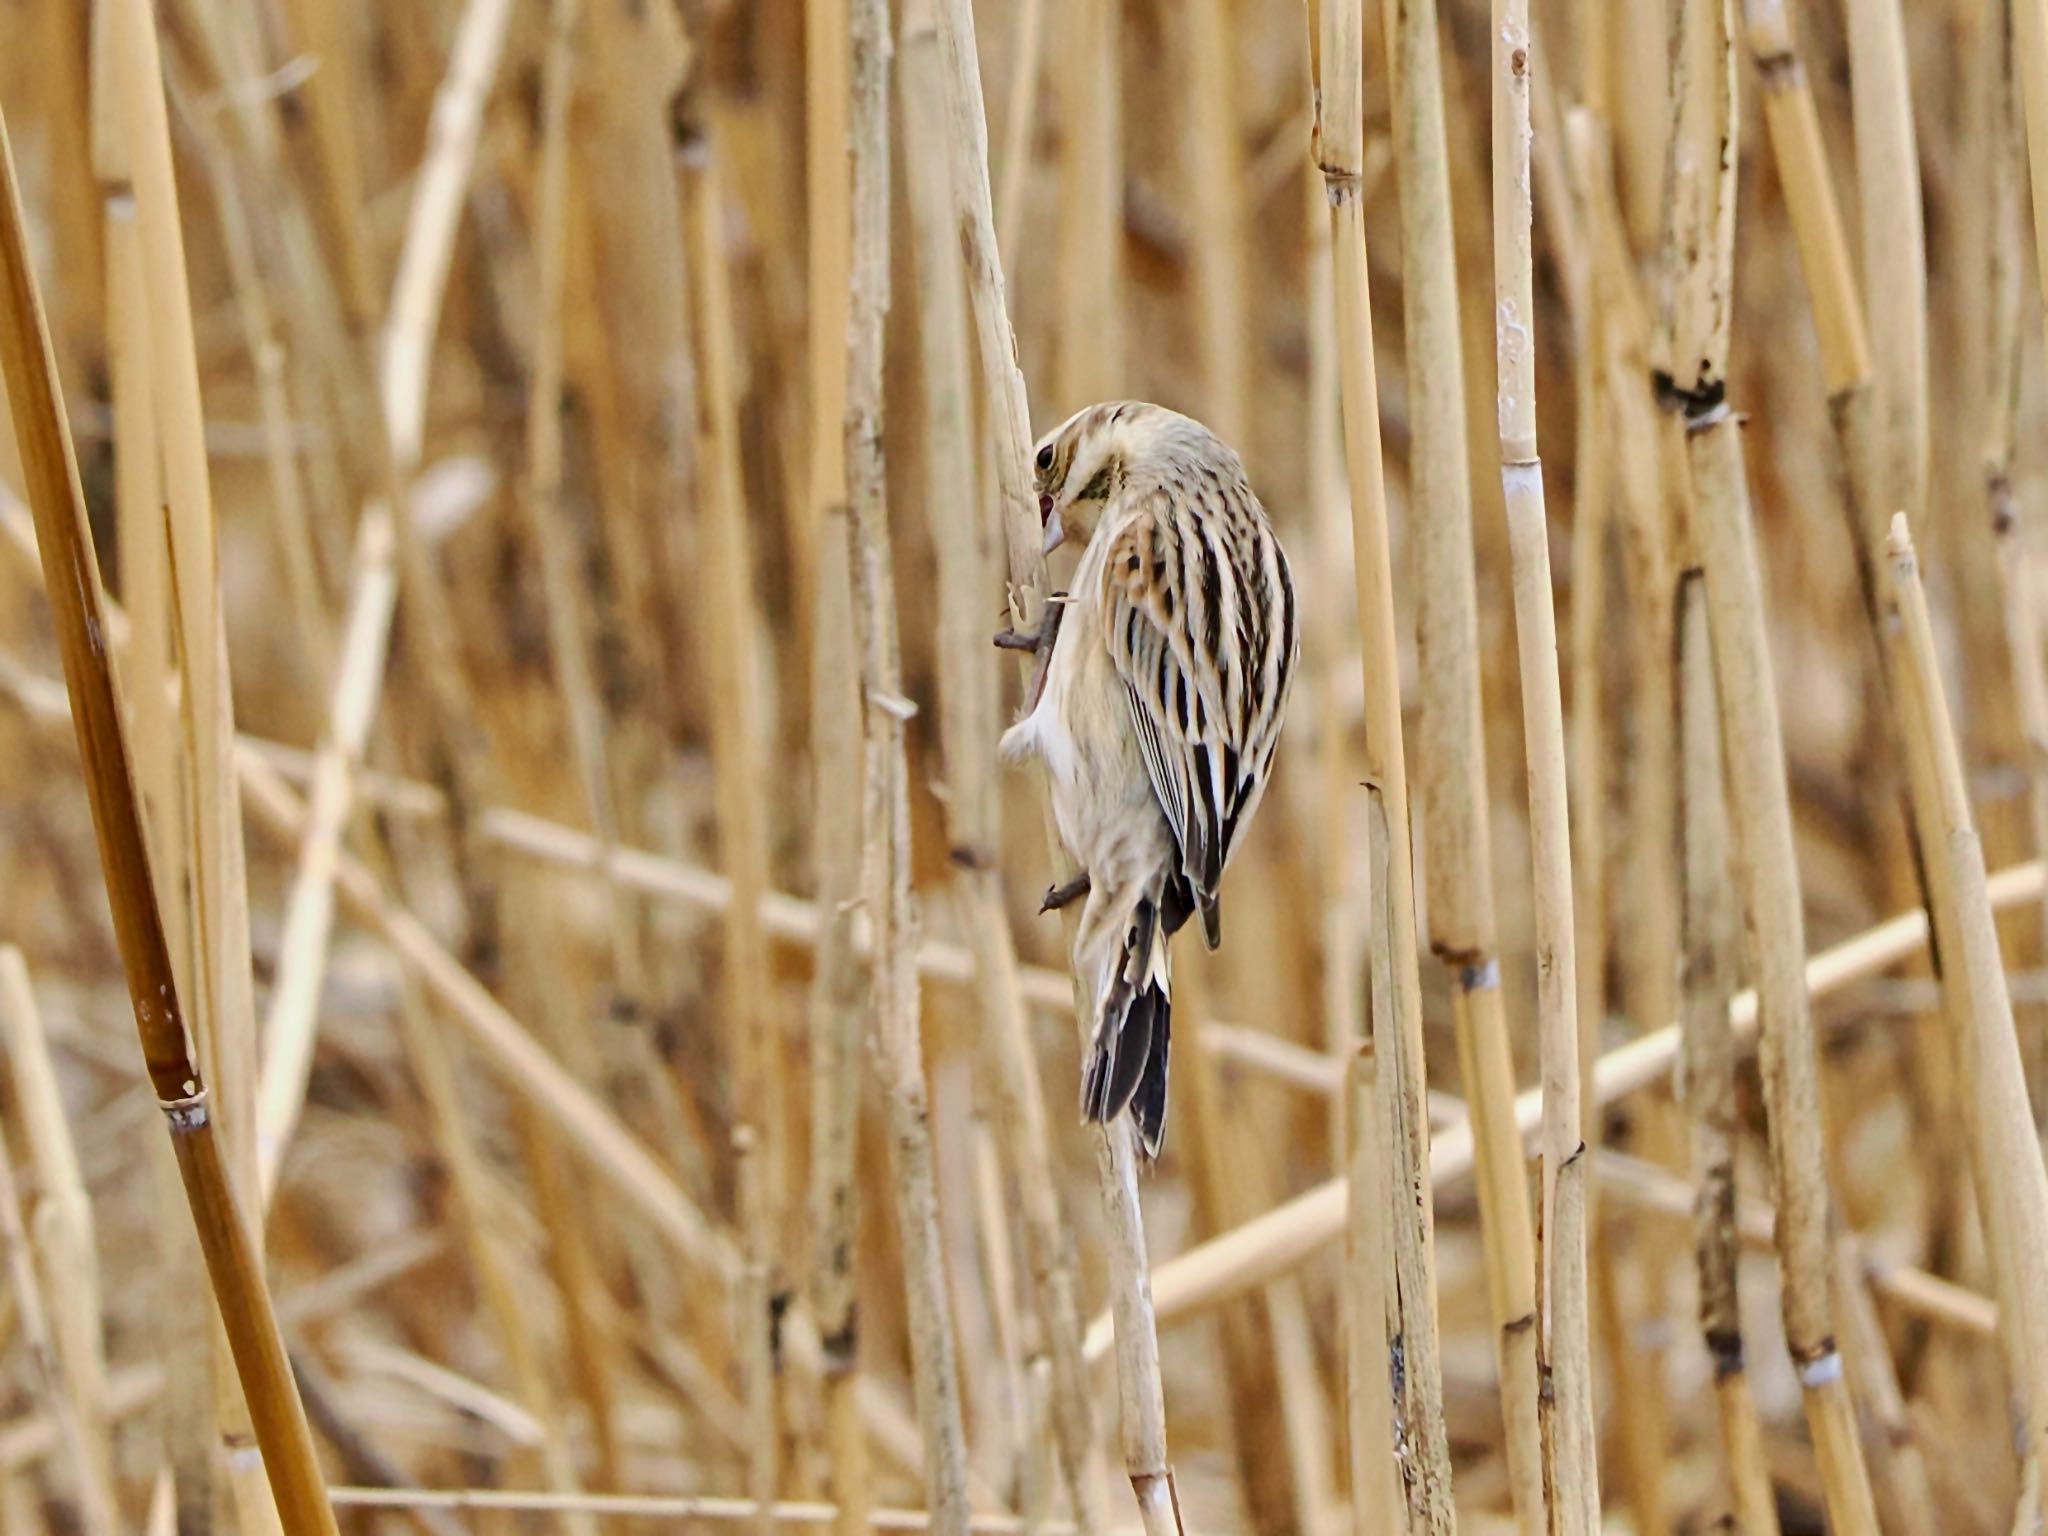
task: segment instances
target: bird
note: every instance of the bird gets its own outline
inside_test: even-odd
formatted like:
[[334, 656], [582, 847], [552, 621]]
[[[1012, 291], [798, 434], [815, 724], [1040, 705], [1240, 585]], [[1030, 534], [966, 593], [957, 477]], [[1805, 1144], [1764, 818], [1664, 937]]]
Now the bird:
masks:
[[1287, 559], [1237, 454], [1199, 421], [1158, 405], [1126, 399], [1079, 410], [1035, 445], [1033, 466], [1046, 553], [1079, 543], [1080, 557], [1067, 590], [1053, 593], [1035, 634], [1001, 633], [996, 643], [1038, 653], [1022, 715], [1000, 738], [1005, 760], [1044, 764], [1058, 837], [1080, 872], [1045, 895], [1044, 911], [1085, 897], [1071, 958], [1093, 1001], [1080, 1107], [1086, 1120], [1107, 1123], [1129, 1108], [1144, 1155], [1156, 1160], [1164, 1139], [1171, 1016], [1169, 940], [1197, 915], [1209, 950], [1221, 944], [1219, 883], [1266, 790], [1299, 655], [1298, 607]]

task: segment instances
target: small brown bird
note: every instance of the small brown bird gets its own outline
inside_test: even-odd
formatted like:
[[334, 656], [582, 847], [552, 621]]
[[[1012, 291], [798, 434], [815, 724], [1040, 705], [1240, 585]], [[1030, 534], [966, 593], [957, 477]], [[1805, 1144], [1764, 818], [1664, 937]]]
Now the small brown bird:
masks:
[[1145, 1152], [1156, 1158], [1163, 1138], [1170, 1029], [1169, 939], [1197, 912], [1212, 951], [1221, 941], [1218, 887], [1234, 847], [1266, 787], [1300, 646], [1295, 596], [1284, 554], [1234, 451], [1192, 419], [1147, 402], [1102, 403], [1077, 413], [1037, 444], [1035, 470], [1047, 553], [1070, 540], [1084, 543], [1070, 591], [1053, 597], [1037, 637], [998, 636], [998, 644], [1035, 647], [1040, 656], [1024, 714], [1000, 744], [1011, 762], [1036, 756], [1046, 764], [1058, 833], [1081, 873], [1046, 895], [1047, 910], [1087, 894], [1072, 961], [1094, 996], [1093, 1032], [1081, 1098], [1087, 1119], [1106, 1122], [1129, 1105]]

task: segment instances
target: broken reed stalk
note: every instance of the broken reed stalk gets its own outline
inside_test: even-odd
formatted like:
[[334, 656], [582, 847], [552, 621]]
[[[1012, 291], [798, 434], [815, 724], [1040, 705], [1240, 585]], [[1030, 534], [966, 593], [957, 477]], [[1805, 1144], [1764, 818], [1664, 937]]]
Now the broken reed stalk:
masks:
[[[1381, 1036], [1381, 1103], [1422, 1103], [1426, 1092], [1410, 824], [1399, 685], [1399, 665], [1364, 226], [1362, 171], [1364, 158], [1362, 105], [1364, 28], [1362, 0], [1323, 0], [1310, 14], [1315, 157], [1324, 176], [1330, 209], [1344, 444], [1349, 480], [1365, 707], [1365, 775], [1383, 809], [1387, 843], [1384, 883], [1375, 875], [1374, 901], [1385, 914], [1387, 1009], [1377, 1015], [1387, 1028], [1404, 1032], [1398, 1046]], [[1409, 1359], [1434, 1348], [1438, 1333], [1432, 1206], [1426, 1181], [1413, 1218], [1420, 1223], [1416, 1273], [1401, 1298]], [[1411, 1127], [1426, 1166], [1429, 1137], [1426, 1121]]]
[[53, 358], [29, 259], [11, 145], [0, 118], [0, 356], [52, 606], [117, 935], [151, 1084], [166, 1115], [179, 1166], [279, 1514], [293, 1533], [335, 1531], [302, 1406], [291, 1378], [249, 1221], [238, 1205], [203, 1080], [188, 1050], [184, 1018], [160, 919], [107, 643], [106, 614], [68, 430], [60, 407]]
[[1961, 758], [1943, 689], [1931, 620], [1904, 514], [1894, 518], [1889, 548], [1891, 586], [1901, 622], [1905, 663], [1901, 673], [1905, 726], [1924, 738], [1941, 794], [1938, 812], [1964, 946], [1961, 958], [1968, 989], [1967, 1029], [1960, 1044], [1964, 1082], [1973, 1100], [1979, 1210], [2002, 1316], [2007, 1319], [2014, 1393], [2022, 1412], [2019, 1452], [2038, 1480], [2048, 1445], [2048, 1181], [2027, 1089], [1979, 843], [1968, 801]]
[[1449, 975], [1462, 1081], [1470, 1102], [1478, 1161], [1479, 1201], [1512, 1504], [1522, 1536], [1536, 1536], [1544, 1522], [1536, 1329], [1536, 1262], [1525, 1168], [1513, 1118], [1515, 1074], [1501, 988], [1487, 801], [1468, 446], [1437, 7], [1433, 0], [1388, 0], [1383, 8], [1395, 109], [1395, 158], [1400, 187], [1404, 318], [1412, 442], [1410, 451], [1422, 702], [1418, 754], [1430, 945]]
[[[80, 1401], [68, 1378], [48, 1314], [44, 1276], [40, 1274], [25, 1223], [21, 1197], [4, 1137], [0, 1137], [0, 1242], [11, 1287], [14, 1323], [31, 1361], [31, 1378], [49, 1406], [69, 1466], [79, 1526], [86, 1536], [115, 1536], [120, 1513], [105, 1455], [105, 1423], [94, 1425], [87, 1417], [88, 1405]], [[53, 1273], [47, 1278], [56, 1285], [68, 1283], [69, 1277]]]
[[887, 522], [887, 488], [883, 453], [885, 324], [890, 305], [890, 20], [887, 0], [850, 0], [850, 124], [852, 229], [845, 440], [854, 631], [861, 658], [864, 856], [862, 892], [875, 934], [871, 985], [873, 1038], [888, 1100], [890, 1160], [895, 1186], [918, 1422], [924, 1435], [926, 1491], [934, 1532], [965, 1536], [969, 1523], [966, 1450], [950, 1300], [946, 1290], [914, 956], [918, 937], [912, 893], [908, 766], [904, 737], [912, 708], [904, 698]]
[[1578, 1007], [1564, 732], [1544, 490], [1536, 429], [1530, 133], [1531, 42], [1527, 0], [1495, 0], [1493, 12], [1493, 217], [1501, 472], [1511, 558], [1527, 759], [1543, 1094], [1540, 1355], [1547, 1378], [1543, 1448], [1550, 1528], [1558, 1536], [1589, 1536], [1600, 1528], [1586, 1271], [1586, 1168], [1581, 1123]]
[[[47, 1285], [56, 1381], [48, 1383], [71, 1407], [76, 1426], [81, 1508], [90, 1516], [103, 1516], [119, 1509], [113, 1482], [112, 1445], [101, 1312], [102, 1289], [92, 1205], [80, 1166], [47, 1035], [20, 949], [0, 944], [0, 1034], [14, 1086], [14, 1109], [36, 1173], [38, 1193], [31, 1229], [31, 1247]], [[96, 1531], [107, 1528], [95, 1517], [87, 1521]]]
[[1342, 1314], [1346, 1357], [1344, 1385], [1352, 1526], [1355, 1536], [1396, 1531], [1405, 1519], [1392, 1417], [1392, 1381], [1387, 1324], [1387, 1258], [1391, 1195], [1383, 1173], [1384, 1138], [1377, 1109], [1377, 1063], [1373, 1042], [1361, 1038], [1351, 1056], [1343, 1089], [1350, 1097], [1346, 1122], [1352, 1143], [1345, 1153], [1350, 1187], [1358, 1196], [1347, 1200]]
[[865, 977], [856, 961], [854, 926], [862, 885], [859, 721], [856, 654], [845, 642], [853, 627], [850, 552], [846, 536], [845, 427], [850, 220], [847, 156], [849, 70], [846, 7], [838, 2], [805, 6], [810, 450], [810, 514], [815, 527], [809, 738], [813, 779], [811, 866], [821, 923], [811, 995], [811, 1254], [809, 1292], [822, 1338], [830, 1484], [842, 1536], [863, 1533], [873, 1500], [865, 1434], [859, 1416], [859, 1324], [857, 1304], [859, 1103], [865, 1058], [861, 1039]]
[[766, 986], [769, 969], [757, 908], [768, 883], [765, 796], [772, 790], [763, 750], [756, 654], [757, 612], [741, 470], [734, 323], [726, 253], [720, 234], [723, 180], [715, 145], [701, 138], [683, 150], [684, 221], [692, 327], [700, 349], [708, 473], [701, 478], [700, 639], [711, 679], [711, 735], [718, 859], [735, 892], [725, 920], [721, 1001], [732, 1080], [731, 1121], [742, 1226], [747, 1235], [747, 1257], [738, 1304], [750, 1426], [749, 1496], [764, 1506], [773, 1501], [779, 1476], [773, 1307], [775, 1288], [782, 1284], [778, 1243], [785, 1198], [782, 1163], [787, 1142], [781, 1114], [782, 1057]]
[[[937, 15], [946, 67], [945, 93], [955, 210], [968, 281], [1007, 556], [1009, 627], [1027, 633], [1042, 620], [1046, 597], [1045, 561], [1029, 466], [1031, 439], [1023, 380], [1017, 362], [989, 191], [987, 133], [969, 0], [940, 0]], [[1120, 1121], [1097, 1137], [1098, 1167], [1106, 1225], [1126, 1464], [1147, 1536], [1181, 1529], [1178, 1500], [1167, 1452], [1164, 1401], [1137, 1189], [1134, 1144], [1128, 1124]], [[1048, 847], [1059, 846], [1047, 820]]]
[[1747, 1374], [1739, 1304], [1735, 1164], [1737, 1117], [1734, 1043], [1729, 1022], [1740, 914], [1731, 882], [1731, 848], [1703, 581], [1695, 570], [1680, 578], [1677, 605], [1677, 656], [1681, 782], [1683, 1055], [1678, 1082], [1692, 1126], [1693, 1215], [1699, 1326], [1713, 1369], [1719, 1429], [1732, 1514], [1746, 1536], [1776, 1536], [1779, 1528], [1757, 1413]]
[[[974, 387], [947, 155], [945, 65], [934, 0], [908, 0], [903, 8], [899, 76], [919, 324], [926, 433], [926, 501], [937, 560], [939, 732], [954, 901], [984, 1021], [982, 1082], [994, 1099], [996, 1127], [1015, 1188], [1038, 1325], [1036, 1351], [1049, 1376], [1052, 1440], [1081, 1530], [1091, 1533], [1108, 1525], [1094, 1407], [1081, 1350], [1081, 1321], [1075, 1243], [1055, 1184], [1039, 1068], [996, 856], [1001, 834], [998, 771], [991, 749], [998, 726], [997, 674], [985, 665], [986, 595], [998, 578], [996, 531], [975, 507]], [[1071, 1007], [1071, 986], [1061, 978], [1056, 987], [1060, 1009]]]
[[1061, 128], [1056, 275], [1059, 325], [1054, 390], [1060, 416], [1094, 402], [1117, 397], [1127, 386], [1123, 346], [1123, 188], [1121, 6], [1116, 0], [1056, 0], [1060, 8], [1056, 100]]
[[[1391, 838], [1383, 794], [1369, 785], [1373, 1051], [1387, 1055], [1387, 1070], [1376, 1073], [1376, 1105], [1365, 1123], [1380, 1134], [1378, 1188], [1387, 1200], [1384, 1295], [1387, 1374], [1399, 1406], [1394, 1451], [1409, 1536], [1448, 1536], [1457, 1529], [1450, 1457], [1444, 1420], [1443, 1383], [1435, 1298], [1433, 1191], [1428, 1158], [1429, 1130], [1423, 1095], [1413, 1089], [1423, 1075], [1421, 1063], [1403, 1059], [1421, 1037], [1420, 1020], [1403, 1017], [1392, 944], [1397, 928], [1392, 915]], [[1370, 1485], [1375, 1474], [1367, 1467], [1353, 1470]]]

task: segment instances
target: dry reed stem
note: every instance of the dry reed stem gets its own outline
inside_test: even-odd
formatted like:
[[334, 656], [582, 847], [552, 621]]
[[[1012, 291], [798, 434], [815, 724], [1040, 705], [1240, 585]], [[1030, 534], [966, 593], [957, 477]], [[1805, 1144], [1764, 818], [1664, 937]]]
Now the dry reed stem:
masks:
[[[776, 1526], [837, 1526], [843, 1514], [834, 1504], [814, 1501], [780, 1501], [764, 1511], [749, 1499], [705, 1495], [685, 1496], [597, 1494], [562, 1496], [537, 1491], [480, 1489], [436, 1490], [336, 1487], [336, 1504], [349, 1508], [380, 1509], [432, 1508], [478, 1512], [547, 1512], [570, 1508], [611, 1515], [667, 1521], [756, 1522], [764, 1515]], [[980, 1536], [1072, 1536], [1077, 1528], [1068, 1522], [1050, 1521], [1035, 1525], [1022, 1516], [998, 1514], [973, 1515], [966, 1528]], [[938, 1528], [930, 1514], [920, 1510], [880, 1507], [869, 1511], [869, 1528], [881, 1531], [924, 1531]]]
[[854, 923], [862, 886], [860, 801], [853, 791], [862, 774], [855, 651], [845, 643], [852, 626], [850, 549], [840, 525], [846, 517], [845, 422], [850, 222], [847, 152], [849, 72], [846, 7], [835, 2], [806, 6], [806, 187], [809, 217], [810, 515], [818, 525], [813, 565], [810, 736], [813, 782], [811, 865], [821, 919], [811, 998], [811, 1300], [823, 1341], [830, 1486], [843, 1536], [864, 1531], [873, 1497], [858, 1404], [857, 1240], [859, 1220], [857, 1166], [864, 978], [855, 958]]
[[[36, 1385], [48, 1403], [68, 1462], [79, 1527], [90, 1536], [112, 1536], [118, 1528], [119, 1511], [106, 1458], [105, 1426], [89, 1417], [93, 1405], [82, 1399], [68, 1375], [48, 1312], [43, 1277], [38, 1273], [10, 1155], [0, 1137], [0, 1238], [16, 1309], [16, 1325], [29, 1356]], [[51, 1275], [53, 1282], [65, 1284], [69, 1277]], [[19, 958], [10, 947], [4, 956]]]
[[144, 1054], [159, 1102], [165, 1110], [185, 1187], [279, 1511], [295, 1533], [334, 1531], [303, 1411], [293, 1386], [247, 1219], [239, 1210], [200, 1074], [191, 1059], [154, 891], [148, 854], [128, 763], [117, 688], [106, 651], [105, 609], [67, 426], [59, 406], [51, 347], [29, 261], [11, 147], [0, 120], [0, 275], [6, 298], [0, 305], [0, 355], [58, 634], [116, 928]]
[[1230, 0], [1197, 0], [1185, 10], [1187, 62], [1184, 121], [1187, 147], [1187, 203], [1189, 215], [1203, 236], [1191, 246], [1202, 416], [1209, 428], [1228, 444], [1246, 441], [1249, 327], [1244, 187]]
[[1713, 1369], [1724, 1470], [1738, 1527], [1751, 1536], [1778, 1536], [1777, 1516], [1745, 1362], [1738, 1289], [1735, 1048], [1728, 1020], [1741, 918], [1731, 879], [1731, 849], [1711, 651], [1702, 579], [1696, 571], [1685, 574], [1679, 587], [1677, 649], [1680, 707], [1683, 903], [1683, 1059], [1677, 1078], [1692, 1125], [1692, 1172], [1697, 1188], [1693, 1207], [1699, 1326]]
[[1697, 493], [1695, 533], [1704, 574], [1736, 836], [1737, 863], [1755, 966], [1763, 1075], [1783, 1280], [1782, 1300], [1788, 1344], [1799, 1371], [1828, 1507], [1842, 1532], [1875, 1532], [1876, 1518], [1834, 1336], [1830, 1301], [1829, 1208], [1808, 983], [1802, 969], [1804, 934], [1780, 724], [1769, 657], [1759, 568], [1738, 429], [1724, 404], [1688, 420], [1688, 446]]
[[1917, 514], [1925, 499], [1929, 446], [1927, 261], [1919, 161], [1913, 122], [1903, 9], [1895, 0], [1855, 0], [1846, 7], [1859, 204], [1862, 218], [1862, 270], [1868, 293], [1883, 296], [1868, 312], [1874, 386], [1881, 426], [1876, 508], [1882, 518], [1898, 508]]
[[1586, 1269], [1584, 1141], [1581, 1132], [1579, 1029], [1564, 731], [1543, 482], [1536, 432], [1530, 128], [1531, 41], [1527, 0], [1495, 0], [1493, 12], [1493, 213], [1499, 448], [1510, 552], [1527, 758], [1538, 982], [1538, 1020], [1543, 1096], [1543, 1198], [1538, 1349], [1545, 1374], [1543, 1453], [1549, 1529], [1556, 1536], [1590, 1536], [1599, 1529]]
[[95, 1530], [119, 1507], [114, 1487], [101, 1307], [102, 1290], [91, 1201], [80, 1167], [50, 1048], [22, 954], [14, 945], [0, 945], [0, 1030], [14, 1087], [14, 1106], [36, 1175], [37, 1197], [30, 1228], [31, 1246], [45, 1284], [57, 1380], [50, 1383], [69, 1404], [78, 1440], [76, 1474], [90, 1484], [79, 1489], [82, 1508]]
[[342, 646], [332, 679], [328, 721], [308, 802], [308, 828], [286, 904], [277, 970], [264, 1029], [265, 1050], [256, 1109], [260, 1192], [266, 1209], [274, 1197], [281, 1165], [302, 1111], [312, 1067], [317, 1014], [333, 923], [333, 865], [350, 816], [354, 787], [381, 689], [386, 643], [398, 590], [391, 563], [392, 539], [388, 514], [370, 507], [358, 521], [356, 559]]
[[777, 1250], [787, 1198], [783, 1162], [788, 1144], [782, 1113], [780, 1025], [760, 983], [769, 968], [756, 910], [768, 883], [765, 796], [769, 789], [756, 680], [758, 623], [740, 458], [734, 322], [726, 254], [720, 236], [723, 180], [714, 146], [701, 141], [686, 151], [683, 204], [692, 328], [700, 346], [707, 471], [701, 483], [701, 567], [698, 592], [707, 675], [712, 678], [711, 737], [718, 860], [733, 884], [735, 900], [726, 911], [720, 1001], [732, 1074], [731, 1124], [736, 1149], [752, 1138], [752, 1153], [740, 1160], [739, 1179], [748, 1250], [738, 1303], [750, 1418], [750, 1497], [772, 1503], [779, 1478], [772, 1305], [775, 1291], [786, 1282]]
[[1384, 1287], [1388, 1378], [1395, 1386], [1394, 1449], [1409, 1536], [1447, 1536], [1457, 1528], [1450, 1460], [1443, 1414], [1443, 1383], [1435, 1297], [1433, 1192], [1430, 1178], [1428, 1125], [1423, 1100], [1411, 1086], [1422, 1077], [1421, 1065], [1402, 1059], [1420, 1033], [1420, 1021], [1403, 1018], [1390, 942], [1396, 928], [1391, 915], [1390, 835], [1381, 794], [1368, 785], [1372, 922], [1373, 1052], [1388, 1056], [1388, 1070], [1375, 1073], [1377, 1092], [1372, 1124], [1381, 1138], [1379, 1181], [1387, 1199], [1387, 1251]]
[[1842, 1350], [1850, 1386], [1863, 1416], [1864, 1438], [1873, 1461], [1889, 1528], [1908, 1536], [1929, 1536], [1940, 1528], [1926, 1463], [1915, 1435], [1891, 1346], [1882, 1325], [1854, 1234], [1838, 1233], [1835, 1250], [1835, 1298], [1841, 1325]]
[[[1384, 883], [1375, 876], [1373, 899], [1384, 916], [1386, 1009], [1377, 1012], [1386, 1029], [1403, 1033], [1398, 1047], [1381, 1035], [1377, 1050], [1386, 1064], [1380, 1079], [1381, 1103], [1414, 1105], [1418, 1123], [1387, 1125], [1389, 1139], [1413, 1135], [1416, 1155], [1426, 1163], [1430, 1136], [1419, 1112], [1426, 1091], [1409, 808], [1399, 691], [1399, 665], [1362, 201], [1364, 20], [1361, 0], [1325, 0], [1318, 15], [1312, 7], [1310, 42], [1315, 111], [1314, 145], [1330, 204], [1343, 433], [1349, 480], [1365, 706], [1365, 777], [1382, 803], [1387, 841]], [[1420, 1232], [1398, 1300], [1412, 1371], [1415, 1354], [1435, 1347], [1438, 1329], [1432, 1210], [1426, 1197], [1410, 1217], [1397, 1195], [1397, 1221], [1419, 1220]], [[1413, 1195], [1397, 1164], [1388, 1174], [1403, 1195]], [[1436, 1497], [1449, 1500], [1447, 1484]]]
[[[1514, 1066], [1501, 993], [1486, 790], [1468, 449], [1437, 10], [1433, 0], [1389, 0], [1383, 8], [1395, 106], [1395, 146], [1402, 205], [1403, 298], [1411, 418], [1418, 647], [1422, 677], [1418, 762], [1431, 947], [1449, 971], [1462, 1081], [1468, 1085], [1480, 1168], [1480, 1207], [1512, 1501], [1523, 1536], [1535, 1536], [1543, 1521], [1535, 1288], [1536, 1264], [1525, 1169], [1513, 1124]], [[1580, 701], [1582, 720], [1594, 713]]]
[[[954, 203], [968, 279], [1007, 554], [1009, 618], [1013, 629], [1028, 631], [1042, 617], [1046, 582], [1041, 530], [1031, 489], [1029, 416], [1006, 303], [989, 186], [987, 133], [974, 40], [972, 9], [966, 0], [941, 0], [937, 15], [945, 59], [948, 138], [952, 148]], [[1097, 1137], [1097, 1164], [1107, 1230], [1126, 1466], [1148, 1536], [1180, 1529], [1178, 1498], [1166, 1452], [1165, 1416], [1142, 1222], [1137, 1196], [1134, 1144], [1128, 1126], [1120, 1123]], [[1085, 1019], [1076, 980], [1076, 1020]], [[1058, 848], [1047, 814], [1048, 846]]]
[[1347, 1125], [1353, 1141], [1347, 1150], [1348, 1188], [1362, 1192], [1360, 1198], [1347, 1200], [1344, 1258], [1343, 1317], [1346, 1358], [1345, 1396], [1351, 1519], [1354, 1536], [1371, 1536], [1394, 1531], [1405, 1518], [1406, 1502], [1400, 1491], [1393, 1422], [1387, 1319], [1388, 1228], [1392, 1207], [1383, 1167], [1384, 1138], [1378, 1113], [1377, 1063], [1372, 1043], [1361, 1040], [1349, 1066], [1345, 1091], [1351, 1097]]
[[1973, 1099], [1979, 1208], [2002, 1316], [2007, 1317], [2013, 1391], [2025, 1411], [2019, 1442], [2022, 1459], [2040, 1462], [2048, 1433], [2048, 1222], [2048, 1170], [2044, 1172], [1976, 833], [1937, 659], [1931, 620], [1904, 514], [1894, 518], [1889, 546], [1891, 587], [1901, 624], [1905, 664], [1901, 670], [1907, 728], [1922, 737], [1936, 769], [1938, 823], [1944, 834], [1969, 1002], [1962, 1042], [1963, 1078]]
[[351, 325], [365, 331], [376, 309], [376, 279], [366, 231], [364, 177], [355, 132], [353, 103], [361, 98], [360, 81], [348, 46], [346, 9], [323, 0], [289, 0], [286, 9], [294, 36], [318, 64], [307, 84], [313, 142], [325, 204], [327, 227], [339, 244], [339, 288]]
[[934, 1531], [961, 1536], [968, 1530], [967, 1462], [951, 1309], [944, 1277], [914, 958], [917, 936], [911, 889], [908, 767], [904, 735], [911, 709], [904, 701], [894, 585], [890, 565], [883, 438], [885, 324], [890, 305], [890, 21], [887, 0], [852, 0], [849, 28], [852, 243], [845, 436], [854, 629], [861, 656], [864, 789], [863, 897], [875, 927], [871, 1025], [889, 1101], [890, 1159], [896, 1190], [918, 1420], [924, 1436], [926, 1489]]
[[[932, 0], [909, 0], [903, 11], [900, 75], [922, 351], [929, 509], [939, 569], [939, 724], [955, 902], [985, 1023], [985, 1083], [993, 1090], [1004, 1157], [1019, 1188], [1023, 1229], [1053, 1404], [1051, 1427], [1079, 1526], [1086, 1532], [1107, 1526], [1100, 1452], [1080, 1344], [1081, 1318], [1073, 1241], [1054, 1182], [1039, 1068], [995, 856], [1000, 830], [997, 772], [988, 749], [998, 725], [997, 677], [980, 657], [985, 621], [984, 596], [997, 576], [994, 528], [968, 511], [974, 505], [973, 390], [944, 131], [945, 59]], [[1045, 972], [1045, 993], [1054, 1009], [1072, 1008], [1071, 983]], [[918, 951], [921, 971], [933, 948], [928, 939]]]

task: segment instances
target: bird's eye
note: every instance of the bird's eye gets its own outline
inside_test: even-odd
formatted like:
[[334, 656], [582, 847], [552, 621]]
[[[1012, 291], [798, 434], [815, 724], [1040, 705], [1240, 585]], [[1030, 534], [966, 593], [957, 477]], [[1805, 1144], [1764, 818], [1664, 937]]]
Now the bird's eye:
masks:
[[1052, 495], [1046, 494], [1041, 494], [1039, 501], [1042, 525], [1048, 523], [1052, 515], [1054, 503]]
[[1036, 458], [1036, 467], [1041, 472], [1047, 471], [1051, 468], [1053, 460], [1053, 448], [1051, 444], [1047, 444], [1038, 451]]

